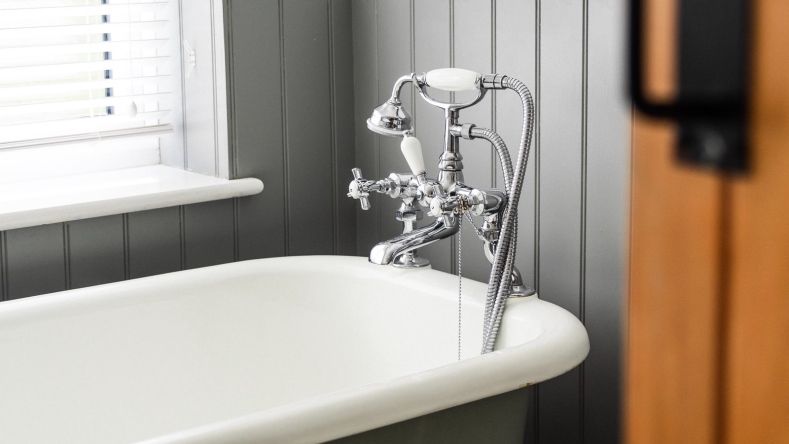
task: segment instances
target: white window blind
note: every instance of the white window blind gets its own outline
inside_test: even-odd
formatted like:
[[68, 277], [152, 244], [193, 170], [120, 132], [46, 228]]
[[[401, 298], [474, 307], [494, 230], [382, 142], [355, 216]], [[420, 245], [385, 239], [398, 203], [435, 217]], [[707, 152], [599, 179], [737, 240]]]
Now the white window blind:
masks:
[[0, 150], [53, 145], [62, 143], [157, 135], [172, 132], [173, 88], [180, 88], [180, 59], [170, 36], [171, 9], [166, 0], [0, 0]]

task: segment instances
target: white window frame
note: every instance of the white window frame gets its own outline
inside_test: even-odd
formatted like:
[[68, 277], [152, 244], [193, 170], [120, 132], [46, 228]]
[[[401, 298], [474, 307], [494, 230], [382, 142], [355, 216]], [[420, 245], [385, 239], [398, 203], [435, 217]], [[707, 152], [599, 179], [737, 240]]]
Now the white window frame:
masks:
[[[157, 160], [149, 151], [135, 149], [134, 138], [117, 139], [111, 151], [100, 149], [108, 141], [39, 147], [0, 151], [0, 231], [30, 226], [256, 194], [263, 190], [263, 183], [256, 179], [230, 180], [230, 153], [229, 149], [224, 6], [222, 0], [170, 0], [170, 6], [178, 10], [177, 41], [181, 42], [181, 51], [173, 55], [175, 66], [181, 66], [182, 89], [174, 91], [173, 101], [182, 103], [182, 111], [173, 117], [174, 136], [161, 136]], [[188, 47], [194, 51], [194, 66], [190, 68]]]
[[[226, 58], [223, 2], [219, 0], [170, 0], [180, 5], [180, 40], [182, 44], [181, 58], [183, 115], [175, 130], [179, 137], [162, 139], [161, 152], [162, 164], [229, 180], [229, 140], [228, 136]], [[188, 47], [194, 51], [195, 65], [190, 71]], [[175, 146], [167, 141], [184, 139], [183, 146]], [[204, 93], [210, 91], [211, 95]]]

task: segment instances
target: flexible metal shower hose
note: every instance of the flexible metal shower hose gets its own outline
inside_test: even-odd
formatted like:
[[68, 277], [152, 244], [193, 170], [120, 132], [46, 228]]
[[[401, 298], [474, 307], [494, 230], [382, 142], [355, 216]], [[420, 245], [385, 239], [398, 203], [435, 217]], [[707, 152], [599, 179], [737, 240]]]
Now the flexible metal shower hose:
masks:
[[498, 157], [502, 167], [504, 178], [505, 192], [509, 195], [513, 176], [511, 159], [505, 143], [499, 135], [490, 129], [474, 126], [470, 131], [470, 135], [474, 138], [481, 138], [491, 143], [496, 151]]
[[[510, 278], [514, 265], [517, 234], [517, 210], [529, 155], [531, 142], [534, 126], [534, 105], [532, 97], [528, 89], [524, 83], [511, 77], [505, 77], [502, 82], [505, 88], [514, 90], [521, 99], [523, 107], [523, 116], [522, 133], [518, 155], [514, 171], [511, 176], [507, 172], [509, 155], [502, 156], [502, 152], [506, 153], [506, 147], [502, 150], [496, 146], [504, 170], [505, 186], [508, 176], [512, 177], [507, 191], [508, 203], [504, 214], [499, 238], [491, 271], [486, 302], [482, 354], [492, 352], [497, 337], [510, 287]], [[497, 142], [501, 139], [496, 134]]]
[[[503, 174], [505, 190], [506, 195], [509, 196], [513, 177], [512, 164], [508, 149], [505, 142], [499, 135], [492, 130], [485, 128], [475, 126], [470, 131], [471, 138], [481, 138], [491, 143], [495, 150], [499, 159]], [[499, 274], [492, 274], [489, 281], [487, 301], [485, 310], [483, 327], [486, 329], [490, 319], [490, 313], [493, 309], [493, 302], [498, 291], [499, 282], [502, 276]], [[514, 257], [517, 241], [517, 232], [512, 237], [512, 241], [507, 255]], [[514, 225], [514, 229], [517, 230], [517, 213]]]

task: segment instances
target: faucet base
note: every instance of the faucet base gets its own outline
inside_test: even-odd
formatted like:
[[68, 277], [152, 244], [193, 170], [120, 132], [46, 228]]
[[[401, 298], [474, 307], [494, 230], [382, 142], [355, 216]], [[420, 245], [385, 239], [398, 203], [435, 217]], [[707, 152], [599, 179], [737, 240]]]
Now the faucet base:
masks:
[[392, 262], [392, 266], [399, 268], [421, 268], [430, 266], [429, 260], [421, 257], [416, 256], [412, 250], [399, 256]]
[[510, 287], [510, 291], [508, 295], [509, 298], [516, 298], [527, 297], [532, 296], [536, 294], [536, 290], [532, 288], [521, 285], [514, 285]]

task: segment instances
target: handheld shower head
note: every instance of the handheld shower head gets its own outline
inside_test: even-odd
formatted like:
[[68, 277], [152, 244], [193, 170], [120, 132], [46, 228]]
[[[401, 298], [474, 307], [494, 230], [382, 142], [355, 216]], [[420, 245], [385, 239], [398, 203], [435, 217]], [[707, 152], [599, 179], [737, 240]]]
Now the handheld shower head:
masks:
[[367, 121], [367, 125], [369, 129], [381, 135], [397, 137], [402, 137], [408, 132], [412, 132], [412, 120], [410, 115], [401, 102], [397, 98], [392, 98], [380, 106], [374, 109], [372, 115]]
[[414, 81], [413, 74], [400, 77], [393, 87], [391, 98], [386, 102], [373, 110], [372, 116], [367, 121], [367, 126], [372, 131], [382, 135], [394, 137], [403, 137], [413, 131], [411, 116], [399, 99], [400, 91], [405, 84]]
[[[500, 83], [503, 76], [493, 75], [483, 75], [472, 71], [455, 68], [447, 68], [434, 70], [421, 74], [412, 73], [401, 77], [395, 82], [390, 99], [375, 109], [366, 124], [370, 130], [382, 135], [394, 137], [404, 137], [413, 132], [411, 116], [405, 108], [399, 98], [402, 87], [407, 83], [414, 83], [423, 98], [433, 105], [443, 108], [448, 111], [462, 109], [477, 103], [483, 98], [487, 89], [501, 89]], [[466, 103], [456, 104], [437, 101], [428, 96], [424, 89], [428, 86], [447, 91], [478, 91], [478, 98]]]

